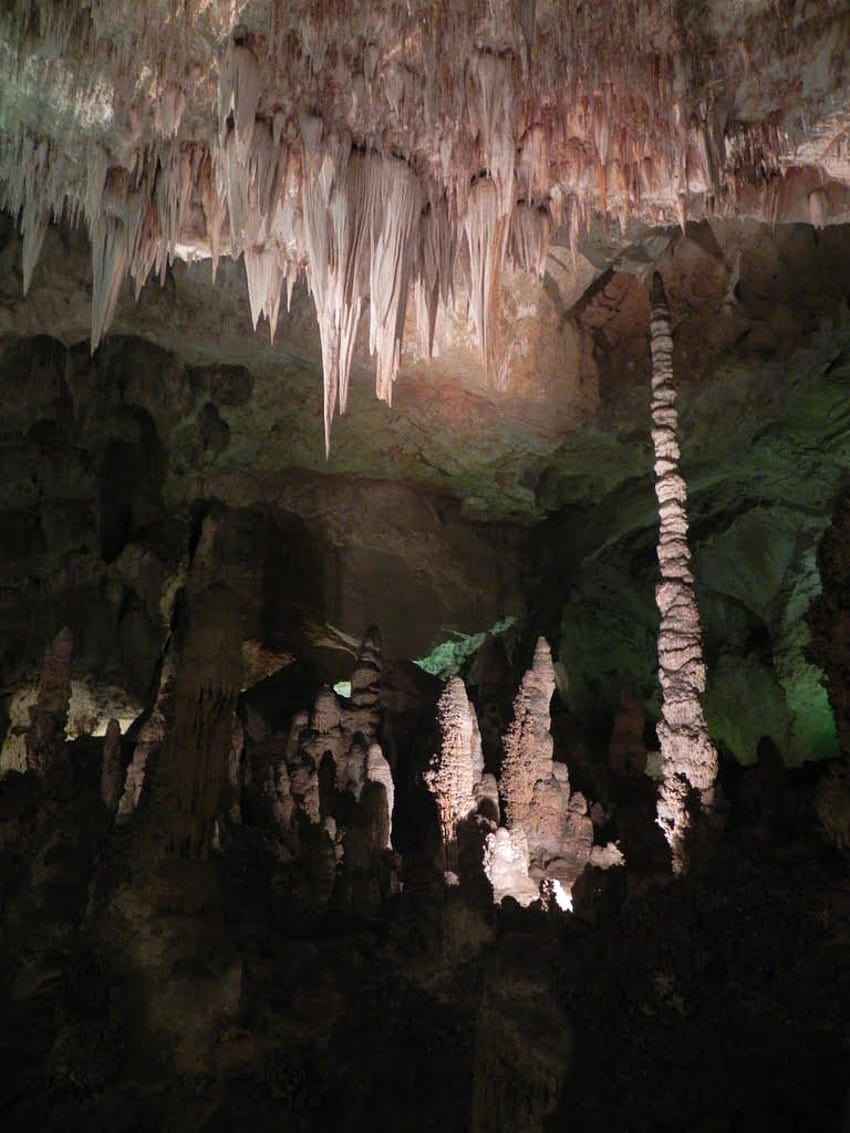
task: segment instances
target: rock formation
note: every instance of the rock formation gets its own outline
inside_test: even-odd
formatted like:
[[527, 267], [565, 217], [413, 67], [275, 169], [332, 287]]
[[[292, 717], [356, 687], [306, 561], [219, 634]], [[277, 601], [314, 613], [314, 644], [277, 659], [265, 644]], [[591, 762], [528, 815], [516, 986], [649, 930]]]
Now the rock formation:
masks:
[[[5, 0], [0, 16], [0, 1122], [5, 1130], [408, 1130], [839, 1129], [847, 1090], [850, 792], [846, 758], [850, 725], [846, 527], [839, 512], [817, 557], [850, 453], [850, 161], [850, 14], [835, 0], [572, 0], [385, 0]], [[724, 766], [723, 837], [692, 842], [699, 866], [669, 885], [669, 848], [655, 822], [657, 754], [643, 752], [658, 714], [657, 509], [647, 445], [649, 274], [660, 264], [676, 316], [675, 358], [690, 528], [662, 501], [662, 566], [697, 577], [708, 674], [703, 711]], [[679, 499], [667, 392], [656, 410], [661, 486]], [[686, 818], [696, 772], [667, 767], [668, 834]], [[40, 677], [41, 653], [62, 625], [74, 634], [69, 674], [57, 646]], [[660, 663], [701, 673], [688, 644], [675, 656], [665, 640]], [[691, 614], [661, 579], [670, 614], [693, 630]]]
[[350, 705], [347, 715], [347, 729], [352, 732], [360, 732], [367, 742], [376, 739], [380, 717], [380, 681], [382, 665], [382, 653], [381, 636], [378, 627], [372, 626], [367, 631], [360, 644], [351, 680]]
[[660, 274], [654, 274], [652, 289], [651, 344], [653, 365], [652, 388], [652, 435], [655, 458], [655, 486], [660, 518], [658, 557], [661, 579], [655, 591], [661, 618], [658, 637], [659, 679], [662, 691], [662, 719], [658, 727], [662, 761], [658, 805], [658, 821], [670, 846], [674, 871], [683, 872], [687, 861], [685, 838], [691, 823], [689, 809], [693, 792], [697, 807], [708, 810], [713, 805], [718, 759], [704, 719], [702, 703], [705, 685], [701, 624], [695, 596], [688, 541], [687, 488], [680, 471], [677, 410], [672, 361], [673, 348], [671, 319]]
[[[129, 275], [137, 295], [151, 274], [163, 279], [177, 255], [191, 255], [244, 257], [252, 323], [264, 317], [275, 336], [284, 288], [289, 303], [297, 277], [306, 273], [316, 312], [323, 356], [325, 436], [336, 407], [345, 412], [358, 321], [367, 308], [378, 395], [388, 402], [399, 366], [408, 294], [417, 296], [421, 341], [431, 347], [438, 310], [445, 309], [460, 266], [485, 370], [493, 368], [500, 283], [506, 266], [541, 273], [553, 230], [564, 225], [574, 248], [595, 214], [670, 224], [735, 206], [770, 220], [801, 220], [821, 227], [846, 208], [848, 171], [840, 156], [841, 112], [828, 97], [846, 88], [848, 31], [835, 11], [798, 17], [790, 35], [769, 9], [731, 8], [716, 0], [700, 21], [654, 2], [634, 10], [611, 2], [578, 11], [540, 5], [465, 6], [432, 12], [422, 3], [389, 5], [378, 30], [358, 8], [336, 8], [317, 22], [309, 4], [207, 3], [197, 10], [174, 0], [165, 19], [184, 35], [179, 54], [166, 47], [162, 26], [141, 6], [124, 3], [117, 21], [99, 8], [37, 19], [22, 0], [3, 11], [0, 29], [9, 47], [2, 74], [0, 181], [5, 206], [21, 220], [24, 290], [29, 289], [51, 216], [85, 221], [92, 239], [92, 344], [96, 346], [114, 318], [122, 283]], [[808, 80], [796, 93], [799, 114], [762, 92], [783, 89], [801, 72]], [[60, 78], [49, 67], [56, 56], [66, 61]]]
[[524, 825], [529, 819], [536, 784], [547, 780], [552, 776], [553, 742], [549, 729], [549, 707], [556, 683], [549, 645], [541, 636], [536, 644], [532, 665], [523, 678], [514, 705], [514, 718], [504, 739], [505, 754], [500, 777], [500, 790], [504, 799], [506, 819], [509, 827]]
[[458, 839], [460, 826], [477, 811], [481, 797], [484, 767], [480, 736], [475, 712], [469, 701], [463, 679], [454, 675], [448, 681], [438, 702], [437, 713], [441, 739], [440, 750], [433, 755], [425, 780], [436, 801], [439, 816], [441, 840], [445, 857], [444, 868], [447, 873], [456, 873], [458, 864]]
[[152, 754], [160, 749], [172, 720], [177, 663], [173, 641], [167, 645], [160, 671], [157, 693], [153, 707], [139, 729], [132, 757], [127, 769], [117, 814], [119, 822], [128, 820], [138, 807], [144, 786], [148, 762]]
[[45, 651], [40, 674], [36, 704], [30, 709], [30, 726], [25, 739], [28, 766], [49, 789], [55, 779], [59, 783], [66, 772], [65, 733], [71, 693], [71, 665], [74, 645], [71, 631], [66, 627], [61, 630]]
[[508, 896], [524, 907], [540, 898], [540, 885], [529, 876], [530, 860], [527, 836], [522, 828], [511, 829], [500, 827], [486, 837], [483, 865], [485, 874], [492, 885], [494, 903], [499, 904]]
[[[257, 744], [246, 736], [246, 761], [253, 781], [259, 783], [264, 809], [275, 833], [273, 851], [283, 862], [300, 863], [307, 876], [300, 879], [299, 915], [314, 921], [332, 906], [336, 913], [374, 915], [392, 886], [392, 820], [395, 801], [395, 787], [391, 768], [377, 739], [380, 722], [380, 633], [374, 626], [365, 635], [355, 663], [351, 698], [342, 698], [327, 686], [318, 692], [311, 711], [299, 711], [294, 715], [287, 736], [271, 736]], [[322, 863], [318, 869], [309, 864], [314, 858]], [[287, 916], [295, 914], [288, 904]]]
[[492, 884], [496, 903], [509, 895], [524, 905], [541, 897], [541, 886], [554, 890], [560, 907], [571, 908], [570, 890], [589, 863], [604, 869], [624, 862], [617, 846], [593, 847], [593, 824], [584, 795], [570, 789], [568, 766], [553, 759], [554, 741], [550, 731], [550, 703], [556, 684], [549, 644], [542, 637], [537, 640], [531, 668], [524, 675], [514, 702], [514, 718], [504, 738], [505, 759], [499, 787], [504, 803], [506, 826], [488, 834], [485, 852], [485, 872]]
[[121, 745], [121, 734], [119, 722], [113, 718], [109, 722], [103, 741], [101, 779], [101, 798], [110, 823], [115, 819], [123, 792], [125, 774], [122, 760]]
[[205, 860], [212, 843], [213, 826], [227, 777], [237, 699], [241, 685], [241, 636], [239, 610], [232, 592], [216, 583], [201, 588], [189, 596], [187, 615], [188, 623], [180, 650], [174, 681], [174, 713], [157, 760], [147, 818], [150, 827], [149, 850], [157, 861], [162, 855], [191, 860]]
[[823, 669], [827, 691], [835, 720], [840, 749], [846, 759], [850, 759], [850, 693], [847, 688], [850, 671], [850, 549], [850, 489], [842, 488], [834, 502], [832, 517], [818, 548], [818, 564], [823, 590], [815, 599], [806, 616], [812, 632], [812, 640], [808, 650], [811, 657]]
[[614, 719], [608, 753], [609, 767], [617, 774], [640, 775], [646, 770], [647, 751], [644, 739], [645, 713], [639, 699], [632, 690], [627, 688], [622, 691], [619, 707]]

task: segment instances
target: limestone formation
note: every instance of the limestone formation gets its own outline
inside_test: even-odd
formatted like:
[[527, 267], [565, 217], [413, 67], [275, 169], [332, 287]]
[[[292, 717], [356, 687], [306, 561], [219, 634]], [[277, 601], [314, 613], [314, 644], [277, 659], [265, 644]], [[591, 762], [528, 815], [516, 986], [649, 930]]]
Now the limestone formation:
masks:
[[367, 753], [365, 774], [367, 782], [381, 785], [384, 789], [386, 804], [386, 835], [383, 848], [391, 851], [392, 819], [395, 793], [391, 770], [389, 764], [384, 756], [380, 746], [376, 743], [371, 743]]
[[214, 821], [220, 805], [232, 744], [236, 702], [242, 682], [240, 609], [231, 590], [219, 584], [211, 584], [190, 592], [187, 609], [188, 625], [185, 630], [174, 680], [174, 713], [156, 764], [151, 794], [149, 820], [152, 831], [153, 854], [203, 861], [211, 846]]
[[30, 710], [30, 726], [25, 739], [28, 766], [45, 784], [55, 777], [61, 779], [65, 760], [64, 751], [66, 726], [71, 694], [71, 664], [74, 646], [72, 632], [65, 626], [45, 650], [41, 669], [36, 703]]
[[271, 828], [280, 836], [290, 831], [296, 804], [293, 793], [289, 770], [285, 758], [270, 760], [267, 766], [267, 775], [264, 781], [263, 792], [266, 797]]
[[119, 722], [113, 718], [109, 722], [103, 741], [101, 780], [101, 798], [110, 823], [115, 818], [124, 788], [124, 772], [121, 749], [121, 734]]
[[172, 718], [177, 664], [177, 656], [172, 642], [166, 648], [162, 663], [157, 693], [153, 708], [139, 730], [131, 760], [126, 773], [123, 790], [118, 807], [117, 817], [120, 822], [127, 822], [138, 807], [144, 787], [148, 760], [161, 747]]
[[584, 795], [571, 791], [567, 765], [553, 759], [554, 743], [550, 730], [550, 704], [555, 685], [555, 675], [548, 643], [541, 637], [536, 645], [532, 666], [525, 674], [514, 702], [514, 720], [504, 738], [505, 762], [499, 789], [505, 802], [506, 826], [488, 837], [485, 852], [485, 872], [491, 882], [497, 903], [507, 894], [524, 903], [553, 891], [560, 907], [571, 908], [571, 889], [590, 861], [601, 868], [624, 864], [617, 846], [593, 847], [593, 824]]
[[511, 829], [500, 827], [487, 836], [484, 855], [484, 871], [492, 886], [494, 903], [499, 904], [508, 896], [523, 906], [527, 906], [540, 898], [540, 885], [529, 877], [530, 860], [527, 836], [522, 828]]
[[615, 714], [609, 746], [609, 767], [617, 774], [638, 775], [644, 773], [646, 766], [647, 751], [644, 739], [645, 714], [639, 699], [631, 689], [625, 688], [621, 694], [619, 707]]
[[536, 784], [552, 775], [553, 742], [549, 729], [549, 707], [556, 683], [549, 645], [541, 636], [536, 645], [532, 665], [523, 678], [514, 705], [514, 718], [504, 739], [505, 755], [500, 778], [500, 787], [505, 806], [506, 821], [509, 827], [522, 825], [527, 822]]
[[690, 807], [692, 793], [698, 806], [705, 810], [713, 806], [718, 757], [708, 732], [702, 706], [705, 683], [701, 625], [695, 595], [688, 542], [687, 489], [680, 470], [677, 412], [672, 360], [673, 347], [671, 318], [661, 277], [655, 272], [652, 288], [651, 343], [653, 367], [652, 382], [652, 436], [655, 458], [655, 485], [660, 521], [658, 548], [660, 581], [656, 588], [656, 599], [661, 617], [658, 638], [659, 679], [662, 692], [662, 719], [658, 727], [662, 764], [657, 813], [659, 824], [671, 848], [674, 871], [681, 872], [686, 868], [686, 834], [691, 824]]
[[441, 737], [440, 750], [432, 757], [430, 769], [424, 778], [435, 799], [439, 815], [441, 838], [445, 856], [445, 870], [455, 872], [457, 868], [458, 834], [460, 825], [478, 810], [484, 766], [480, 737], [475, 712], [469, 701], [463, 680], [457, 675], [449, 678], [437, 706], [438, 723]]
[[[389, 401], [399, 367], [408, 297], [415, 296], [422, 343], [431, 348], [438, 311], [448, 310], [458, 268], [462, 275], [485, 369], [493, 367], [501, 279], [507, 267], [542, 273], [552, 232], [563, 225], [574, 247], [595, 216], [670, 225], [736, 207], [766, 218], [825, 225], [846, 206], [847, 167], [841, 144], [849, 33], [838, 8], [777, 19], [771, 6], [713, 4], [698, 22], [663, 4], [598, 3], [589, 9], [535, 4], [429, 5], [423, 1], [388, 5], [377, 25], [360, 6], [334, 5], [319, 17], [308, 0], [269, 4], [172, 0], [152, 19], [148, 3], [58, 8], [38, 17], [28, 0], [16, 0], [0, 12], [0, 36], [8, 46], [1, 68], [0, 200], [19, 219], [23, 240], [22, 282], [29, 289], [50, 219], [65, 215], [88, 226], [92, 244], [91, 340], [95, 348], [114, 318], [123, 282], [129, 276], [137, 296], [149, 276], [163, 278], [178, 255], [211, 257], [244, 256], [252, 325], [265, 318], [274, 339], [285, 289], [288, 304], [297, 278], [305, 274], [315, 306], [322, 349], [326, 436], [335, 410], [345, 411], [359, 316], [367, 310], [378, 397]], [[794, 99], [780, 97], [802, 73]]]
[[351, 679], [350, 709], [347, 714], [347, 726], [349, 730], [361, 733], [366, 741], [370, 742], [376, 738], [380, 717], [380, 681], [382, 665], [382, 647], [380, 631], [377, 626], [372, 626], [367, 631], [360, 645]]
[[[354, 838], [360, 858], [391, 849], [392, 821], [395, 793], [391, 768], [377, 739], [380, 719], [380, 633], [374, 626], [366, 634], [359, 651], [352, 680], [352, 698], [341, 698], [327, 685], [318, 692], [311, 712], [295, 713], [281, 754], [273, 754], [264, 766], [262, 791], [276, 826], [283, 835], [293, 835], [297, 841], [296, 816], [299, 812], [315, 828], [328, 829], [332, 823], [330, 838], [340, 858], [344, 858], [346, 842], [345, 823], [337, 819], [338, 808], [359, 826]], [[367, 831], [380, 840], [378, 845], [362, 843]], [[339, 799], [346, 797], [356, 804], [354, 811]], [[275, 747], [276, 740], [267, 740], [265, 746]], [[369, 818], [360, 813], [365, 805]]]

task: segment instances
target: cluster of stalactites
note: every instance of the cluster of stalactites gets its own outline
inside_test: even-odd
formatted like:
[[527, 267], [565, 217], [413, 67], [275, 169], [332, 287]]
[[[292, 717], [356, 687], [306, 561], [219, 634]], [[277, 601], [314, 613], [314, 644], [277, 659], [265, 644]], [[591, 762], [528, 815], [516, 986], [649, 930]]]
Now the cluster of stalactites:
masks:
[[[430, 351], [439, 306], [448, 302], [459, 273], [488, 368], [504, 264], [542, 273], [553, 229], [566, 222], [573, 245], [592, 213], [684, 223], [693, 200], [703, 212], [735, 207], [739, 185], [758, 181], [766, 187], [765, 210], [778, 208], [782, 195], [772, 191], [785, 141], [774, 122], [745, 126], [728, 121], [722, 85], [771, 63], [772, 26], [755, 14], [742, 30], [755, 33], [745, 52], [703, 58], [693, 29], [680, 27], [666, 0], [568, 8], [523, 2], [426, 4], [395, 0], [375, 8], [273, 0], [265, 27], [241, 27], [244, 0], [166, 0], [151, 19], [148, 5], [122, 0], [96, 0], [82, 12], [21, 0], [0, 19], [12, 49], [0, 64], [0, 202], [22, 219], [24, 288], [28, 288], [50, 217], [87, 222], [93, 253], [92, 348], [107, 330], [128, 274], [138, 292], [151, 273], [161, 276], [183, 247], [212, 255], [244, 256], [253, 326], [264, 316], [274, 337], [284, 287], [289, 301], [298, 275], [305, 274], [316, 306], [323, 357], [326, 440], [334, 411], [346, 408], [352, 357], [361, 313], [368, 306], [369, 346], [375, 358], [377, 395], [389, 402], [399, 365], [408, 294], [413, 296], [422, 344]], [[827, 21], [811, 20], [774, 44], [788, 58], [831, 32]], [[826, 189], [810, 185], [807, 208], [818, 226], [828, 221], [830, 202]], [[51, 93], [57, 105], [26, 115]], [[713, 75], [722, 58], [734, 73]]]

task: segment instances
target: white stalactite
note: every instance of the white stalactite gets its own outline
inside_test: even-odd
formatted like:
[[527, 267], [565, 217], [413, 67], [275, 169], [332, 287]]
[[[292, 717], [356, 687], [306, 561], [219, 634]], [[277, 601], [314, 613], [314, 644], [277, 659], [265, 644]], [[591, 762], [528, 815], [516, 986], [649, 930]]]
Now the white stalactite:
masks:
[[[459, 262], [486, 370], [500, 381], [507, 368], [496, 364], [495, 333], [504, 263], [541, 274], [552, 231], [565, 223], [573, 251], [593, 214], [683, 222], [694, 202], [706, 214], [743, 188], [752, 214], [823, 225], [838, 214], [829, 173], [787, 175], [787, 145], [780, 122], [729, 123], [716, 77], [707, 82], [681, 50], [658, 54], [658, 37], [667, 19], [634, 18], [633, 5], [585, 6], [580, 19], [555, 6], [391, 3], [373, 16], [361, 5], [273, 1], [266, 28], [240, 24], [247, 0], [162, 0], [153, 19], [148, 5], [130, 0], [93, 0], [87, 5], [60, 5], [14, 0], [0, 15], [0, 205], [19, 218], [23, 235], [23, 285], [29, 289], [50, 218], [88, 225], [93, 257], [92, 349], [108, 330], [127, 274], [138, 292], [153, 272], [161, 279], [180, 249], [211, 256], [214, 277], [223, 245], [245, 256], [253, 323], [265, 316], [274, 337], [284, 280], [290, 296], [297, 275], [305, 272], [316, 306], [322, 349], [326, 446], [334, 412], [346, 409], [350, 368], [361, 313], [367, 303], [378, 396], [389, 402], [399, 366], [408, 292], [412, 289], [424, 354], [431, 355], [438, 308], [449, 303]], [[815, 20], [789, 43], [776, 44], [763, 17], [753, 13], [741, 25], [762, 32], [728, 73], [729, 82], [770, 68], [776, 51], [791, 74], [829, 43], [833, 59], [845, 59], [829, 37], [847, 33]], [[696, 87], [686, 107], [681, 88]]]
[[717, 770], [717, 754], [709, 735], [702, 708], [705, 680], [701, 626], [695, 595], [688, 542], [687, 489], [680, 471], [677, 412], [672, 359], [672, 326], [661, 277], [656, 273], [653, 280], [651, 324], [652, 378], [652, 436], [655, 458], [655, 486], [660, 518], [658, 553], [660, 580], [656, 588], [656, 598], [661, 618], [658, 639], [659, 677], [662, 693], [662, 719], [658, 726], [662, 776], [657, 807], [657, 820], [670, 846], [675, 872], [683, 872], [687, 863], [685, 840], [691, 822], [689, 804], [692, 794], [701, 809], [712, 808]]

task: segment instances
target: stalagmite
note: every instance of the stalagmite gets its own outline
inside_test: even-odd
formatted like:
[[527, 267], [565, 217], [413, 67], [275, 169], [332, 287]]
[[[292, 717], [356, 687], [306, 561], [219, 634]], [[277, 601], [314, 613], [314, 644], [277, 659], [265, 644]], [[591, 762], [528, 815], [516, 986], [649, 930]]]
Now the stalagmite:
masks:
[[552, 774], [553, 742], [549, 729], [549, 707], [556, 684], [549, 645], [541, 636], [537, 641], [532, 665], [523, 678], [514, 705], [514, 719], [504, 739], [505, 754], [500, 781], [508, 827], [521, 826], [527, 821], [536, 783], [549, 778]]
[[113, 718], [108, 723], [103, 742], [101, 780], [101, 798], [110, 823], [115, 817], [124, 787], [124, 771], [121, 755], [121, 737], [120, 726], [117, 720]]
[[384, 756], [380, 746], [373, 742], [368, 749], [365, 767], [365, 775], [367, 782], [381, 785], [384, 789], [386, 801], [386, 839], [383, 848], [388, 850], [392, 849], [392, 821], [395, 793], [391, 770], [389, 764]]
[[245, 742], [244, 727], [237, 716], [234, 721], [228, 760], [227, 779], [227, 815], [232, 823], [239, 825], [242, 821], [242, 795], [243, 785], [242, 758]]
[[671, 849], [674, 870], [681, 873], [687, 866], [685, 840], [691, 821], [689, 806], [691, 795], [703, 811], [712, 808], [717, 770], [717, 754], [709, 736], [702, 709], [705, 680], [700, 619], [695, 596], [688, 543], [687, 490], [679, 466], [678, 420], [672, 361], [672, 326], [661, 277], [655, 272], [652, 287], [651, 339], [652, 363], [652, 435], [655, 457], [655, 486], [660, 518], [658, 545], [660, 581], [656, 588], [656, 599], [661, 617], [658, 639], [659, 677], [662, 693], [662, 719], [658, 726], [662, 773], [656, 817]]
[[480, 735], [474, 709], [469, 701], [463, 680], [457, 675], [449, 678], [437, 705], [438, 722], [441, 739], [440, 749], [432, 758], [425, 780], [436, 801], [445, 858], [445, 870], [455, 872], [457, 868], [458, 834], [460, 825], [478, 810], [479, 795], [477, 790], [483, 777], [484, 766]]
[[360, 645], [351, 679], [350, 708], [346, 714], [346, 728], [352, 732], [360, 732], [366, 740], [371, 740], [376, 737], [380, 720], [380, 683], [382, 664], [382, 644], [380, 632], [377, 626], [372, 626], [367, 631]]
[[131, 760], [126, 773], [117, 813], [118, 822], [127, 822], [138, 807], [144, 787], [148, 761], [153, 752], [161, 747], [172, 717], [177, 658], [174, 649], [169, 645], [163, 659], [156, 699], [152, 710], [140, 728]]
[[494, 903], [499, 904], [508, 896], [523, 906], [527, 906], [540, 898], [540, 886], [529, 877], [530, 860], [527, 838], [523, 829], [510, 830], [502, 826], [487, 836], [483, 863], [485, 874], [492, 884]]
[[167, 732], [153, 778], [150, 807], [154, 854], [204, 861], [211, 847], [214, 823], [226, 779], [233, 734], [236, 703], [241, 685], [241, 626], [239, 605], [233, 593], [221, 584], [210, 584], [189, 595], [188, 624], [179, 658], [175, 680], [173, 723]]
[[64, 753], [65, 733], [71, 694], [71, 664], [74, 646], [72, 632], [65, 626], [45, 650], [40, 674], [37, 701], [30, 711], [30, 726], [25, 738], [28, 768], [47, 784], [55, 778], [61, 779], [65, 761]]
[[605, 869], [625, 863], [617, 845], [593, 846], [593, 824], [584, 795], [571, 790], [567, 765], [554, 760], [554, 742], [550, 729], [550, 703], [557, 682], [548, 644], [542, 637], [537, 640], [532, 666], [525, 674], [514, 702], [514, 719], [504, 738], [504, 757], [500, 790], [505, 803], [506, 825], [488, 837], [484, 858], [485, 872], [493, 887], [496, 902], [508, 894], [527, 904], [532, 887], [536, 897], [554, 893], [557, 905], [564, 909], [572, 908], [571, 889], [589, 863]]

